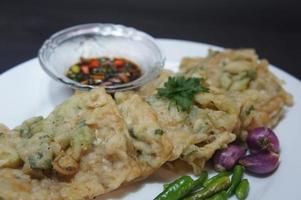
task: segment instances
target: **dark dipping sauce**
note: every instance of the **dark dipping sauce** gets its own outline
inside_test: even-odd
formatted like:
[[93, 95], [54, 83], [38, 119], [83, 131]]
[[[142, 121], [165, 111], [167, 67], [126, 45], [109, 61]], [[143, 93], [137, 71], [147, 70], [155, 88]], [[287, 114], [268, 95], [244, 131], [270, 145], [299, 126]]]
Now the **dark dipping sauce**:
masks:
[[135, 80], [141, 76], [141, 71], [139, 67], [135, 64], [127, 59], [121, 58], [114, 58], [102, 57], [100, 58], [81, 58], [79, 62], [73, 65], [67, 70], [66, 75], [69, 78], [75, 81], [85, 85], [102, 86], [109, 86], [113, 85], [124, 84]]

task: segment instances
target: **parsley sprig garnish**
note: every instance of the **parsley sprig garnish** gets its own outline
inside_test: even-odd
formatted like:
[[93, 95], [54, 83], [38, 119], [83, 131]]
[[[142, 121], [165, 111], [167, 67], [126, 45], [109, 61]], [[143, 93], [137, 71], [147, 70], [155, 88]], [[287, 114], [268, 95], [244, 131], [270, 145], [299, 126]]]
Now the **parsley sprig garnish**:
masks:
[[204, 86], [203, 85], [204, 79], [192, 77], [187, 78], [183, 76], [176, 76], [174, 77], [169, 77], [167, 82], [164, 83], [164, 87], [162, 88], [158, 88], [157, 91], [157, 95], [161, 98], [167, 99], [171, 102], [170, 103], [175, 105], [179, 111], [189, 111], [193, 105], [194, 101], [194, 96], [198, 93], [202, 92], [206, 92], [210, 91]]

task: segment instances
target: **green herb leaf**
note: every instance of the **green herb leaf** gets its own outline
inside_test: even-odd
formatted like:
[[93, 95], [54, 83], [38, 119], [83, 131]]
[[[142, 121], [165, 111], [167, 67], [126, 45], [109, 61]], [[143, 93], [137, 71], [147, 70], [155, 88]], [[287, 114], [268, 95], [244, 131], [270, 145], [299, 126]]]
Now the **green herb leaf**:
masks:
[[135, 135], [134, 130], [133, 128], [129, 128], [128, 130], [129, 132], [129, 134], [132, 138], [137, 139], [139, 138]]
[[36, 152], [28, 156], [28, 160], [29, 164], [32, 169], [48, 169], [52, 167], [52, 163], [51, 159], [49, 159], [43, 155], [44, 154], [40, 152]]
[[250, 70], [247, 71], [247, 76], [252, 80], [256, 79], [257, 75], [257, 71], [254, 69]]
[[33, 134], [32, 133], [28, 127], [23, 127], [25, 128], [21, 128], [19, 131], [21, 139], [22, 138], [27, 138], [27, 139], [31, 138]]
[[161, 129], [156, 129], [155, 132], [156, 135], [163, 135], [164, 133], [165, 132]]
[[83, 120], [79, 122], [78, 127], [80, 128], [86, 126], [86, 122], [87, 121]]
[[195, 94], [202, 92], [209, 92], [208, 88], [204, 87], [202, 84], [204, 80], [205, 79], [198, 78], [192, 77], [194, 78], [187, 78], [183, 76], [177, 76], [173, 77], [169, 77], [167, 82], [165, 83], [163, 88], [158, 88], [157, 90], [157, 94], [160, 98], [164, 98], [169, 100], [171, 104], [173, 104], [181, 111], [189, 111], [193, 105], [194, 99]]
[[252, 70], [248, 70], [243, 72], [245, 74], [239, 79], [242, 80], [248, 78], [251, 80], [252, 80], [256, 79], [257, 75], [257, 73], [255, 69], [250, 69]]
[[253, 110], [255, 110], [255, 109], [253, 105], [252, 105], [245, 111], [246, 115], [250, 115]]
[[37, 153], [29, 155], [28, 158], [29, 163], [31, 168], [38, 168], [38, 162], [43, 158], [43, 154], [39, 152], [37, 152]]

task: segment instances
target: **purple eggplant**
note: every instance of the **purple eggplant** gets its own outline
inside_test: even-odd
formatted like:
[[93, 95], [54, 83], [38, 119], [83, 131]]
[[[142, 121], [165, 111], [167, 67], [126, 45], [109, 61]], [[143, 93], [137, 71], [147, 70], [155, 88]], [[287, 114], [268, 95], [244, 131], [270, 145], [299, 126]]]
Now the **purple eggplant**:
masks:
[[256, 174], [264, 175], [272, 172], [278, 167], [279, 163], [279, 155], [273, 152], [266, 151], [262, 151], [262, 152], [255, 154], [251, 154], [247, 156], [246, 156], [239, 160], [239, 163], [244, 166], [247, 170]]
[[216, 171], [220, 171], [229, 170], [233, 168], [234, 166], [238, 161], [241, 158], [245, 155], [246, 151], [243, 147], [231, 144], [226, 148], [219, 150], [215, 153], [214, 158], [213, 156], [214, 167]]
[[279, 153], [280, 152], [280, 148], [279, 141], [276, 135], [271, 129], [264, 127], [259, 127], [261, 128], [256, 128], [250, 131], [246, 139], [246, 142], [249, 148], [251, 153], [254, 154], [264, 150], [267, 150], [275, 153]]

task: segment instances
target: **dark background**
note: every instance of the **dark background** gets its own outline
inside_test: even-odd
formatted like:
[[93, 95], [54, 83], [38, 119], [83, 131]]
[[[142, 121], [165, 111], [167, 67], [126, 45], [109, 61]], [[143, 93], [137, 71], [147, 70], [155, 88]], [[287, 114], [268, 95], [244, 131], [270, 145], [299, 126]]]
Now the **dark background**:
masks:
[[117, 23], [135, 27], [149, 33], [155, 37], [180, 39], [197, 41], [231, 48], [246, 47], [251, 47], [256, 49], [260, 56], [268, 59], [274, 64], [282, 68], [297, 77], [301, 80], [301, 1], [295, 0], [195, 0], [111, 0], [104, 1], [98, 0], [72, 0], [68, 1], [62, 0], [26, 0], [22, 1], [0, 0], [0, 73], [28, 59], [35, 57], [39, 48], [45, 39], [55, 32], [67, 27], [79, 24], [95, 22], [110, 23]]

